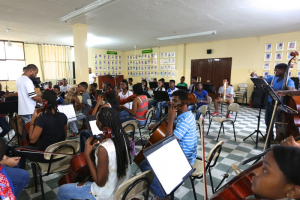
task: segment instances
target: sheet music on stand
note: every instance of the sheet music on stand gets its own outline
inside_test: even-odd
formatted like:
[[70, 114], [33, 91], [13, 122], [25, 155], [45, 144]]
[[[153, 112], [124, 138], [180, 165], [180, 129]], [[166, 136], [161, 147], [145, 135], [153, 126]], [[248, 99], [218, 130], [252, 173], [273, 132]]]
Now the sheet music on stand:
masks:
[[177, 189], [194, 171], [193, 167], [189, 163], [184, 153], [174, 135], [172, 135], [145, 149], [143, 153], [145, 157], [148, 161], [154, 173], [157, 178], [160, 185], [165, 195], [169, 195]]
[[297, 114], [298, 112], [295, 110], [289, 107], [284, 104], [283, 103], [280, 98], [275, 92], [271, 86], [267, 83], [265, 79], [259, 78], [251, 78], [252, 81], [255, 85], [257, 87], [262, 90], [263, 90], [271, 97], [273, 101], [277, 101], [278, 103], [278, 108], [283, 111], [287, 113], [293, 114]]
[[65, 105], [58, 105], [58, 111], [65, 114], [66, 115], [68, 119], [68, 123], [75, 121], [77, 121], [76, 114], [74, 108], [72, 104], [69, 104]]
[[96, 115], [92, 115], [94, 116], [87, 116], [86, 119], [87, 124], [88, 128], [88, 130], [89, 130], [91, 134], [90, 136], [92, 137], [94, 135], [98, 135], [102, 133], [104, 133], [100, 130], [99, 130], [98, 126], [96, 124]]

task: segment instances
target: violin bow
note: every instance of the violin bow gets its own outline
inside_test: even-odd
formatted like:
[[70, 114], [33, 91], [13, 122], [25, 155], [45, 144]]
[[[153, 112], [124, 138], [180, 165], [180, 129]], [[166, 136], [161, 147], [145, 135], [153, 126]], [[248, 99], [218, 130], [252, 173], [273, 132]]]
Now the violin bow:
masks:
[[203, 172], [203, 176], [204, 192], [204, 199], [207, 200], [208, 200], [207, 189], [207, 185], [206, 168], [206, 164], [205, 149], [205, 145], [204, 136], [205, 138], [204, 129], [204, 119], [202, 115], [200, 117], [200, 130], [201, 138], [202, 154], [202, 158]]

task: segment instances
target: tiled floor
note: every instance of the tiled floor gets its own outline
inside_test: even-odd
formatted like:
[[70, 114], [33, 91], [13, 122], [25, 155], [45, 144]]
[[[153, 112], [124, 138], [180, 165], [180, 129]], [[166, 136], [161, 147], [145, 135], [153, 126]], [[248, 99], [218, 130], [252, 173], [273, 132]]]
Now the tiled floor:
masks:
[[[245, 141], [242, 140], [257, 128], [257, 121], [258, 109], [253, 109], [245, 106], [240, 108], [240, 112], [238, 114], [235, 127], [236, 133], [236, 141], [234, 141], [232, 126], [230, 125], [225, 125], [225, 136], [221, 131], [219, 141], [224, 141], [223, 148], [216, 166], [212, 170], [213, 183], [216, 187], [222, 178], [222, 175], [229, 171], [230, 177], [226, 180], [228, 181], [236, 175], [234, 173], [229, 166], [233, 163], [237, 164], [246, 158], [249, 158], [261, 152], [264, 144], [263, 142], [259, 142], [258, 149], [255, 149], [255, 143], [250, 138]], [[45, 195], [47, 200], [56, 199], [56, 193], [58, 189], [57, 181], [60, 177], [60, 174], [54, 174], [43, 178]], [[38, 193], [34, 193], [34, 188], [32, 174], [29, 163], [27, 169], [31, 176], [30, 183], [18, 198], [18, 200], [41, 199], [41, 195], [40, 184]], [[205, 150], [207, 155], [210, 150], [216, 143], [216, 138], [220, 125], [213, 121], [209, 134], [205, 136]], [[193, 198], [193, 194], [190, 180], [188, 179], [175, 193], [175, 199], [189, 200]], [[198, 199], [203, 199], [203, 185], [202, 180], [195, 180], [195, 185]], [[265, 134], [264, 114], [264, 110], [262, 110], [262, 117], [260, 126], [260, 130]], [[212, 195], [209, 178], [207, 179], [208, 187], [208, 196]], [[198, 138], [198, 155], [201, 156], [201, 147], [199, 137]], [[207, 132], [209, 120], [207, 115], [205, 121], [205, 130]], [[136, 171], [137, 167], [135, 164], [132, 164], [132, 173]], [[248, 164], [243, 166], [239, 166], [241, 169], [245, 169], [251, 165]], [[136, 146], [137, 153], [141, 148], [141, 146]], [[232, 113], [231, 118], [235, 117]], [[146, 132], [145, 128], [144, 132]]]

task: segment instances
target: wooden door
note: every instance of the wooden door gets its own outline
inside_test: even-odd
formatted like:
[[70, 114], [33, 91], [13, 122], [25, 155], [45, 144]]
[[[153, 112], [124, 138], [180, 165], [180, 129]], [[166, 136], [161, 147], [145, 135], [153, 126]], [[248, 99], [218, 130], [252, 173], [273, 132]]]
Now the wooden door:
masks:
[[211, 84], [215, 85], [216, 93], [209, 93], [209, 96], [213, 99], [217, 98], [218, 96], [218, 91], [220, 86], [221, 88], [223, 79], [226, 78], [230, 81], [231, 75], [231, 68], [232, 58], [215, 58], [213, 59], [202, 59], [192, 60], [191, 63], [191, 77], [196, 76], [200, 76], [201, 78], [201, 82], [204, 84]]

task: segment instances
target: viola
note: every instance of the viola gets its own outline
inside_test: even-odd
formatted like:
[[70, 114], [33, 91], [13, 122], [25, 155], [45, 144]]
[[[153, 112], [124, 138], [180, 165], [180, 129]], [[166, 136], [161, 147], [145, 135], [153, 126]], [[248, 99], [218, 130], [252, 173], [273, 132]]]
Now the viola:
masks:
[[132, 95], [126, 98], [127, 99], [120, 100], [120, 97], [118, 96], [119, 101], [119, 105], [121, 105], [125, 104], [129, 102], [132, 102], [133, 100], [136, 96], [137, 95]]
[[[167, 119], [168, 115], [165, 115], [161, 121], [153, 128], [154, 131], [150, 137], [147, 144], [146, 145], [136, 156], [133, 161], [139, 166], [139, 165], [145, 158], [143, 154], [143, 150], [151, 146], [165, 138], [166, 136], [165, 134], [167, 130], [168, 123], [166, 119]], [[193, 93], [189, 93], [188, 96], [188, 100], [183, 101], [181, 105], [179, 104], [176, 106], [179, 107], [187, 103], [188, 102], [191, 104], [195, 103], [197, 99], [196, 95]]]
[[[30, 144], [29, 133], [30, 127], [31, 122], [28, 122], [24, 127], [24, 139], [23, 139], [19, 142], [19, 146], [29, 146]], [[37, 108], [39, 113], [41, 112], [44, 113], [46, 108], [48, 107], [48, 103], [47, 101], [43, 99], [41, 105], [42, 106], [38, 106], [34, 107]]]
[[[280, 142], [286, 138], [291, 135], [294, 137], [300, 136], [300, 96], [292, 96], [290, 97], [283, 97], [282, 99], [283, 103], [287, 105], [289, 107], [299, 112], [297, 113], [299, 114], [294, 114], [282, 112], [278, 112], [277, 116], [277, 123], [275, 124], [276, 130], [276, 141]], [[298, 52], [294, 51], [289, 54], [294, 57], [288, 62], [288, 67], [285, 73], [285, 76], [282, 88], [282, 90], [286, 90], [289, 77], [289, 69], [293, 68], [294, 63], [296, 62], [299, 55]]]
[[[77, 181], [85, 177], [90, 174], [90, 171], [87, 162], [85, 158], [84, 152], [83, 152], [74, 156], [70, 161], [70, 163], [69, 172], [61, 177], [58, 182], [59, 187], [60, 186], [64, 184], [79, 182]], [[93, 136], [93, 140], [91, 141], [91, 145], [102, 142], [104, 139], [113, 137], [112, 136], [111, 133], [111, 129], [107, 127], [106, 127], [101, 130], [103, 133], [96, 135]]]

